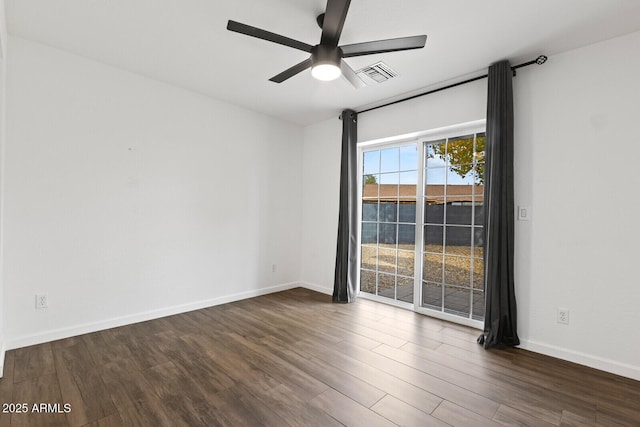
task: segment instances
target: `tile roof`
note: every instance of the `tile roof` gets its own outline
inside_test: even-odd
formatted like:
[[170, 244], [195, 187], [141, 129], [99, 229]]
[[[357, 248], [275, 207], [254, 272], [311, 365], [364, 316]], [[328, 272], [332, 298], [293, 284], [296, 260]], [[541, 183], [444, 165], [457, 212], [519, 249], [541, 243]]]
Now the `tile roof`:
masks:
[[[395, 201], [399, 198], [404, 199], [415, 199], [417, 194], [416, 191], [416, 185], [410, 184], [365, 184], [363, 188], [363, 199], [378, 199], [378, 192], [381, 201]], [[474, 186], [470, 185], [446, 185], [446, 202], [472, 201], [472, 195], [475, 191], [475, 201], [479, 203], [483, 203], [483, 185], [478, 185]], [[443, 203], [445, 198], [445, 185], [426, 185], [426, 199], [427, 203]]]

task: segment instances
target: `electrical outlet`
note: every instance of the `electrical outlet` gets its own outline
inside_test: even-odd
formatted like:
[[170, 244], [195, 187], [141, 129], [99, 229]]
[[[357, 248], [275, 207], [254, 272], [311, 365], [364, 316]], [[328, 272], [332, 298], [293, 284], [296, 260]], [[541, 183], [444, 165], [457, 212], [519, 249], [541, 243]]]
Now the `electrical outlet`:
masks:
[[35, 308], [38, 309], [47, 308], [48, 306], [48, 299], [47, 294], [36, 294], [35, 297], [36, 302], [35, 304]]
[[274, 274], [277, 270], [277, 266], [276, 264], [272, 264], [272, 268], [271, 269], [273, 273], [274, 271]]
[[564, 324], [569, 324], [569, 310], [564, 308], [558, 308], [557, 311], [557, 323]]

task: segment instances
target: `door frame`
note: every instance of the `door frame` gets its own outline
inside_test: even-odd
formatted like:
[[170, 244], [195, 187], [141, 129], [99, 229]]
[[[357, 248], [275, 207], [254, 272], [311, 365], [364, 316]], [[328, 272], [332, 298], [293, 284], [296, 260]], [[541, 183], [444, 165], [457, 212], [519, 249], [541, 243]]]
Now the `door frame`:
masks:
[[424, 212], [424, 191], [417, 192], [416, 199], [416, 219], [415, 236], [416, 252], [414, 268], [414, 286], [413, 303], [406, 302], [359, 291], [360, 282], [362, 215], [362, 187], [363, 153], [372, 149], [391, 148], [412, 144], [416, 145], [418, 158], [417, 177], [418, 185], [420, 189], [424, 182], [424, 148], [426, 140], [432, 140], [458, 136], [462, 134], [484, 132], [486, 127], [485, 119], [470, 122], [407, 134], [360, 142], [357, 145], [357, 195], [358, 199], [357, 208], [358, 221], [357, 238], [358, 247], [357, 256], [357, 267], [358, 297], [383, 303], [412, 311], [432, 317], [479, 329], [484, 329], [484, 322], [452, 314], [423, 307], [421, 303], [422, 297], [423, 242]]

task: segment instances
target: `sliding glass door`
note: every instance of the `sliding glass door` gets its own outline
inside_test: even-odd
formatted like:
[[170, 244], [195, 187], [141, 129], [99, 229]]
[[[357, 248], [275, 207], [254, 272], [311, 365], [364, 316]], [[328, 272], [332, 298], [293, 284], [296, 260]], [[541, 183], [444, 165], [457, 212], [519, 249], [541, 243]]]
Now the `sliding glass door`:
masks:
[[484, 316], [483, 217], [484, 132], [475, 132], [464, 135], [450, 135], [405, 143], [361, 148], [361, 226], [360, 291], [363, 296], [413, 308], [417, 311], [453, 320], [467, 319], [467, 324], [482, 321]]

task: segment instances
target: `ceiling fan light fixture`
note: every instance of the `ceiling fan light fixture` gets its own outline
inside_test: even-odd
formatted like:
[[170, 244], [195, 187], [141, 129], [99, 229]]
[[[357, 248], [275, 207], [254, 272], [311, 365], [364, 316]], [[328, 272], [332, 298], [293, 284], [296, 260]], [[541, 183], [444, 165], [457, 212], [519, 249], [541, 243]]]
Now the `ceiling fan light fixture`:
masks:
[[311, 74], [315, 79], [323, 81], [331, 81], [336, 79], [340, 77], [341, 73], [341, 69], [337, 65], [329, 63], [322, 64], [318, 64], [313, 66], [311, 70]]
[[311, 71], [312, 76], [317, 79], [323, 81], [329, 81], [337, 79], [342, 74], [340, 65], [342, 58], [342, 50], [336, 46], [317, 45], [312, 48], [311, 53], [312, 66]]

